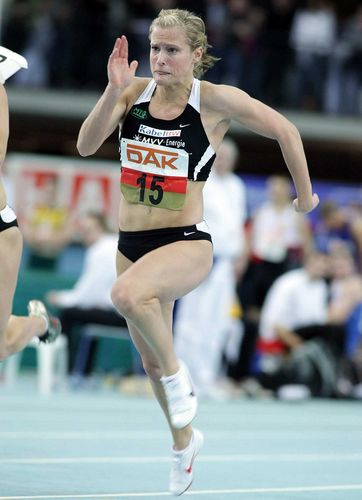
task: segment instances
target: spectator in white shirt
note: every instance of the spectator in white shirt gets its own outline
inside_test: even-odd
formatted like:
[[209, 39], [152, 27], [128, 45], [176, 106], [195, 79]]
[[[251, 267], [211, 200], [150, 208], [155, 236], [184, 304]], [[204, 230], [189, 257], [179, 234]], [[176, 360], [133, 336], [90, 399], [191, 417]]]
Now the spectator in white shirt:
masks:
[[245, 248], [244, 227], [246, 216], [246, 193], [244, 184], [240, 177], [233, 173], [238, 156], [238, 148], [232, 140], [227, 137], [220, 146], [209, 178], [204, 190], [204, 203], [205, 219], [208, 225], [213, 239], [214, 253], [214, 261], [212, 269], [206, 280], [194, 290], [179, 301], [176, 313], [175, 326], [175, 346], [178, 356], [186, 362], [199, 394], [206, 397], [216, 396], [217, 384], [221, 376], [222, 358], [226, 345], [238, 355], [241, 323], [232, 319], [231, 309], [236, 299], [236, 281], [245, 264]]
[[328, 313], [328, 286], [325, 280], [328, 268], [327, 257], [323, 254], [313, 252], [307, 258], [303, 267], [285, 273], [274, 282], [267, 294], [261, 313], [259, 330], [261, 341], [266, 343], [278, 341], [285, 346], [293, 347], [298, 341], [290, 336], [295, 329], [313, 324], [322, 324], [326, 322]]
[[[62, 320], [63, 332], [68, 336], [69, 352], [69, 369], [73, 369], [77, 347], [77, 340], [73, 334], [74, 328], [91, 323], [118, 326], [125, 326], [124, 318], [117, 312], [112, 303], [110, 296], [111, 289], [116, 278], [115, 260], [117, 245], [117, 235], [108, 232], [106, 221], [103, 215], [96, 213], [88, 213], [81, 219], [79, 230], [80, 238], [87, 248], [82, 271], [73, 289], [57, 291], [49, 291], [46, 298], [47, 302], [59, 308]], [[91, 369], [93, 346], [87, 368], [88, 373]]]
[[335, 321], [331, 314], [329, 299], [329, 289], [326, 279], [330, 272], [330, 259], [327, 255], [313, 251], [307, 256], [303, 267], [286, 273], [277, 279], [271, 287], [267, 295], [261, 314], [259, 333], [258, 351], [260, 355], [260, 370], [264, 374], [263, 381], [265, 385], [268, 376], [276, 380], [275, 374], [281, 369], [286, 355], [300, 346], [305, 342], [317, 338], [323, 340], [336, 358], [341, 358], [344, 352], [345, 334], [345, 327], [342, 321]]

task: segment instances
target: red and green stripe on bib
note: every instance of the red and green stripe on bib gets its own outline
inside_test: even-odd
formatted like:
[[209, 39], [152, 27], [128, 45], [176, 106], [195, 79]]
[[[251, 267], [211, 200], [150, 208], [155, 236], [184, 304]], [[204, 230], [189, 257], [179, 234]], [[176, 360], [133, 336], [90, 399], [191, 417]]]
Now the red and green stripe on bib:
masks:
[[168, 209], [173, 210], [181, 210], [184, 204], [187, 190], [187, 178], [183, 177], [160, 175], [156, 175], [152, 173], [147, 173], [124, 167], [122, 167], [120, 180], [121, 184], [121, 191], [126, 200], [131, 203], [143, 204], [148, 206]]

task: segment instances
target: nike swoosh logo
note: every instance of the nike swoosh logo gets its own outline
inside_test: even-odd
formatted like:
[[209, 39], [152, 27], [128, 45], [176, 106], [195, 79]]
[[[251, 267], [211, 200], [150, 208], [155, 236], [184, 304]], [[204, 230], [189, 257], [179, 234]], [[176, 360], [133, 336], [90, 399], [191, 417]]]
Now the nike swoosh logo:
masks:
[[191, 474], [194, 460], [195, 458], [195, 453], [194, 453], [191, 460], [190, 465], [186, 470], [185, 468], [186, 473]]
[[187, 235], [195, 234], [196, 231], [192, 231], [194, 232], [184, 232], [184, 236], [189, 236]]
[[179, 127], [182, 128], [192, 125], [190, 124], [179, 124]]

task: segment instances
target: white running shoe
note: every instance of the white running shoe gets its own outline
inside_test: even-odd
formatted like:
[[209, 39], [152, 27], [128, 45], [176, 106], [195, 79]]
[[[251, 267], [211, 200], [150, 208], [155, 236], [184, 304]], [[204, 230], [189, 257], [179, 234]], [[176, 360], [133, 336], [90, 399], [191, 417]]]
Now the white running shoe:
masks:
[[180, 369], [175, 375], [168, 377], [162, 377], [161, 380], [165, 391], [171, 423], [174, 428], [178, 429], [182, 429], [192, 422], [196, 414], [197, 408], [197, 398], [194, 391], [190, 375], [186, 366], [182, 361], [179, 361]]
[[201, 448], [204, 440], [203, 435], [199, 430], [194, 429], [192, 435], [190, 443], [186, 449], [179, 451], [173, 450], [172, 464], [171, 468], [169, 489], [170, 493], [176, 496], [180, 496], [191, 486], [193, 479], [193, 463]]
[[28, 68], [28, 64], [26, 59], [22, 56], [4, 47], [0, 46], [0, 83], [4, 84], [6, 80], [22, 68]]
[[50, 314], [42, 301], [38, 300], [32, 300], [28, 302], [27, 308], [29, 316], [33, 316], [42, 318], [46, 326], [46, 332], [39, 336], [40, 342], [47, 343], [51, 343], [55, 341], [57, 337], [61, 334], [61, 324], [58, 318], [55, 317]]

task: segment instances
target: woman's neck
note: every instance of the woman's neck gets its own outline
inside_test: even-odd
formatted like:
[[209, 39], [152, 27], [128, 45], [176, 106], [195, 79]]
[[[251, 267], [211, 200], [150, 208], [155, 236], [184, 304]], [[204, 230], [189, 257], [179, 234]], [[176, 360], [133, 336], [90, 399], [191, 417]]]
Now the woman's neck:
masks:
[[184, 83], [177, 84], [170, 86], [156, 86], [156, 88], [154, 96], [158, 99], [162, 100], [164, 102], [169, 102], [173, 104], [178, 101], [184, 102], [190, 96], [193, 84], [193, 79]]

